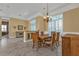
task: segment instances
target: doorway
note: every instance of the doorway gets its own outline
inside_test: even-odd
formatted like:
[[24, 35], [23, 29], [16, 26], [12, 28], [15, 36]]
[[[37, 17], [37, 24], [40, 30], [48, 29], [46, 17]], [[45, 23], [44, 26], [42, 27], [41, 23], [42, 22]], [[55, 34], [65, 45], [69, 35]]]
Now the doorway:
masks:
[[9, 25], [8, 21], [2, 21], [1, 29], [2, 33], [2, 36], [8, 35], [8, 31], [9, 33], [8, 28], [8, 23]]

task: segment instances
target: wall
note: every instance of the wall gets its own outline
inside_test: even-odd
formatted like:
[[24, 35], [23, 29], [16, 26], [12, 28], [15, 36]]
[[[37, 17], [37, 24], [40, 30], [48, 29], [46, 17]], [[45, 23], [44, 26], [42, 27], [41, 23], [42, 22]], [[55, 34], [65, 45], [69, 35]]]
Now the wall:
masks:
[[63, 22], [64, 32], [79, 32], [79, 8], [75, 8], [77, 9], [73, 9], [68, 11], [64, 13], [64, 21]]
[[[9, 23], [9, 37], [12, 38], [16, 38], [16, 31], [28, 31], [29, 29], [29, 21], [19, 19], [15, 18], [10, 18]], [[18, 25], [23, 25], [23, 29], [24, 30], [18, 30]], [[25, 26], [27, 28], [24, 29]]]
[[36, 30], [43, 31], [47, 31], [48, 29], [48, 25], [46, 21], [43, 20], [45, 19], [41, 16], [37, 16], [36, 19]]

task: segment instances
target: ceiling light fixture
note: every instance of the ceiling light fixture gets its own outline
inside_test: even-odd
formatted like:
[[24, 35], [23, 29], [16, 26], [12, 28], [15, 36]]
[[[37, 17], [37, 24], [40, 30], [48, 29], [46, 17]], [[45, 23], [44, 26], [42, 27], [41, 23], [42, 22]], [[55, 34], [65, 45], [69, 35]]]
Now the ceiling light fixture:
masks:
[[[43, 8], [43, 10], [45, 11], [44, 20], [48, 22], [49, 21], [49, 12], [48, 11], [49, 8], [48, 8], [48, 3], [46, 4], [46, 8]], [[46, 10], [46, 11], [45, 10]]]

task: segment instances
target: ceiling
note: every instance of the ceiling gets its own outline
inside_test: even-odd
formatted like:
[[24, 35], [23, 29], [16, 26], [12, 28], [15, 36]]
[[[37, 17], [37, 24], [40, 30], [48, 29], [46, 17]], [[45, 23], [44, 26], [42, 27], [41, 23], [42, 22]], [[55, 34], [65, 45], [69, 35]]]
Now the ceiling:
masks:
[[[10, 18], [11, 17], [25, 19], [30, 19], [31, 20], [35, 17], [39, 15], [43, 15], [45, 11], [46, 12], [47, 11], [42, 8], [46, 8], [47, 4], [45, 3], [0, 3], [0, 16], [3, 18]], [[49, 15], [54, 15], [60, 13], [62, 13], [66, 11], [74, 8], [79, 7], [79, 4], [75, 3], [70, 4], [72, 3], [68, 4], [70, 3], [48, 3], [48, 9]]]

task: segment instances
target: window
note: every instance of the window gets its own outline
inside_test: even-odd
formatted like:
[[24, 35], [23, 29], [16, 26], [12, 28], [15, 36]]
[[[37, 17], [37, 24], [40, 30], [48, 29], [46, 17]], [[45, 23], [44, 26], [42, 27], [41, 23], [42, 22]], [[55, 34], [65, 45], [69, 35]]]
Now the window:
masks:
[[3, 32], [7, 32], [7, 25], [2, 25], [1, 28], [2, 33]]
[[31, 31], [36, 31], [36, 20], [32, 20], [31, 23]]
[[50, 34], [52, 30], [53, 31], [61, 32], [62, 34], [63, 30], [63, 15], [61, 13], [60, 15], [56, 15], [51, 17], [52, 19], [49, 18], [50, 20], [48, 24], [48, 30]]

